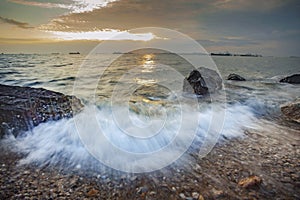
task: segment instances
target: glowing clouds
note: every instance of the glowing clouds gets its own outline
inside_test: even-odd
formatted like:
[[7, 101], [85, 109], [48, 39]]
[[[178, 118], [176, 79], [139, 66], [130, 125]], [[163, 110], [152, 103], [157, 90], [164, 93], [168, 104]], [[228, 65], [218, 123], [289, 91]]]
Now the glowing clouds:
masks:
[[53, 34], [53, 38], [55, 39], [64, 40], [69, 40], [67, 41], [74, 40], [100, 40], [98, 41], [107, 40], [123, 40], [144, 41], [149, 41], [155, 38], [155, 37], [156, 36], [151, 33], [131, 33], [126, 31], [112, 30], [108, 29], [110, 30], [95, 31], [81, 32], [72, 32], [52, 31], [46, 31]]
[[74, 10], [71, 12], [76, 13], [80, 13], [92, 11], [96, 9], [98, 9], [102, 7], [106, 7], [109, 3], [114, 2], [119, 0], [73, 0], [73, 6], [71, 10]]
[[42, 2], [38, 1], [20, 0], [9, 0], [9, 1], [14, 3], [23, 5], [39, 7], [44, 8], [62, 8], [67, 9], [71, 11], [71, 13], [80, 13], [93, 11], [93, 10], [108, 6], [109, 3], [114, 2], [119, 0], [67, 0], [63, 2], [65, 3], [60, 3]]

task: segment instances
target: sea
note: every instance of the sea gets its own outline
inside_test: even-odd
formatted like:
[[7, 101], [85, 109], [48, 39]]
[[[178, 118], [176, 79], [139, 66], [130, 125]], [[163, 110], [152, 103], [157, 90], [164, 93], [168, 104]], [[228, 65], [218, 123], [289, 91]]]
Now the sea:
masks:
[[[175, 54], [146, 51], [123, 54], [119, 53], [86, 55], [82, 54], [8, 54], [0, 55], [0, 84], [22, 86], [47, 89], [78, 97], [85, 106], [84, 110], [71, 119], [65, 119], [43, 123], [19, 137], [8, 136], [7, 141], [14, 144], [16, 151], [22, 152], [26, 155], [19, 164], [35, 164], [43, 166], [59, 166], [66, 168], [82, 169], [92, 167], [100, 170], [102, 165], [118, 170], [128, 172], [147, 172], [161, 169], [174, 163], [188, 151], [194, 151], [201, 157], [205, 157], [216, 145], [237, 138], [245, 138], [245, 130], [256, 129], [275, 133], [287, 128], [282, 123], [281, 105], [296, 100], [300, 95], [300, 86], [295, 84], [279, 83], [280, 79], [292, 74], [300, 73], [300, 57], [253, 57], [231, 56], [213, 56], [193, 54]], [[192, 70], [199, 67], [206, 67], [217, 72], [222, 80], [221, 87], [218, 91], [211, 91], [209, 97], [197, 96], [183, 92], [183, 82]], [[232, 73], [239, 74], [247, 81], [228, 81], [227, 76]], [[279, 126], [283, 129], [274, 128]]]

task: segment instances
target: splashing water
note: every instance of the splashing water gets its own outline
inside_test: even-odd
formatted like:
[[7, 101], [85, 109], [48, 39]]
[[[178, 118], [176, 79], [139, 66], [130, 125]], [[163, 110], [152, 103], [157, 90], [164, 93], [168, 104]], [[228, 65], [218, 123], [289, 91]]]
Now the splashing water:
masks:
[[[85, 147], [81, 140], [75, 125], [74, 119], [64, 119], [59, 121], [40, 124], [31, 131], [22, 136], [15, 139], [11, 137], [9, 140], [14, 140], [17, 152], [25, 153], [26, 157], [20, 160], [20, 164], [29, 164], [33, 163], [41, 167], [50, 166], [57, 166], [66, 169], [80, 168], [97, 170], [101, 170], [103, 164], [94, 158]], [[125, 137], [122, 131], [115, 122], [102, 116], [112, 115], [110, 109], [100, 109], [94, 106], [87, 106], [84, 111], [75, 117], [83, 121], [81, 122], [87, 124], [84, 131], [87, 133], [95, 132], [94, 128], [88, 126], [88, 122], [95, 109], [98, 121], [108, 140], [118, 147], [126, 151], [135, 152], [152, 152], [165, 146], [174, 136], [179, 126], [175, 119], [169, 121], [170, 127], [164, 128], [159, 135], [146, 142], [138, 142], [130, 137]], [[227, 107], [223, 130], [221, 136], [225, 138], [242, 137], [245, 126], [250, 127], [255, 127], [254, 123], [255, 119], [254, 112], [250, 107], [237, 104]], [[191, 111], [190, 117], [199, 117], [200, 120], [196, 136], [191, 147], [195, 152], [199, 151], [199, 144], [202, 144], [205, 138], [210, 139], [208, 131], [211, 117], [213, 111], [210, 108], [202, 111]], [[115, 154], [108, 154], [112, 151], [106, 148], [106, 144], [95, 149], [98, 153], [105, 154], [105, 158], [112, 163], [121, 163], [131, 166], [133, 161], [129, 161], [124, 157], [119, 156]], [[152, 168], [159, 168], [163, 159], [177, 152], [166, 151], [149, 163]], [[191, 138], [182, 137], [176, 145], [183, 145], [185, 141]], [[132, 120], [140, 120], [136, 113], [130, 113], [136, 117]], [[90, 138], [91, 145], [98, 138]], [[176, 111], [171, 118], [176, 119]], [[189, 128], [188, 124], [185, 129]], [[146, 159], [142, 157], [139, 159]]]

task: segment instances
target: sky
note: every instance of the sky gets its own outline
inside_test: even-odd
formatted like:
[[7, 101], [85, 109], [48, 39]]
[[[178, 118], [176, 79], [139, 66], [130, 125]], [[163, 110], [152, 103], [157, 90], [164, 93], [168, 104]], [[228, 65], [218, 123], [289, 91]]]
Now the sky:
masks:
[[[87, 53], [103, 40], [113, 40], [121, 45], [125, 45], [127, 40], [131, 40], [137, 43], [141, 42], [165, 39], [156, 34], [149, 32], [131, 32], [132, 29], [147, 27], [159, 27], [178, 31], [192, 38], [200, 44], [209, 52], [224, 52], [261, 54], [265, 56], [300, 56], [300, 0], [294, 0], [215, 0], [0, 0], [0, 52], [9, 53], [44, 53], [77, 51]], [[120, 32], [122, 36], [115, 36]]]

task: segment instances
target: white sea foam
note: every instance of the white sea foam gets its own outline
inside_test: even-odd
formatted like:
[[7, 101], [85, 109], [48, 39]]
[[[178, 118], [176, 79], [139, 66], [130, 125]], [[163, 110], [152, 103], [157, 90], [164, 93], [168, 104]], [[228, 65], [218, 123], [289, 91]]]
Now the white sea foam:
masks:
[[[213, 109], [205, 109], [200, 112], [191, 110], [190, 118], [199, 118], [199, 122], [195, 138], [191, 138], [191, 135], [182, 135], [176, 134], [181, 127], [186, 131], [194, 131], [193, 127], [189, 127], [189, 119], [185, 122], [183, 128], [178, 121], [178, 113], [168, 118], [168, 121], [161, 130], [161, 133], [146, 141], [136, 140], [126, 135], [114, 121], [106, 117], [112, 114], [109, 109], [98, 109], [93, 106], [88, 106], [81, 114], [77, 115], [75, 119], [80, 119], [82, 124], [86, 124], [84, 130], [86, 134], [78, 134], [74, 119], [65, 119], [58, 121], [45, 123], [41, 124], [21, 137], [14, 139], [10, 138], [9, 141], [14, 144], [19, 152], [26, 153], [26, 157], [21, 160], [19, 164], [36, 164], [40, 166], [59, 166], [66, 169], [79, 167], [86, 168], [101, 169], [102, 164], [93, 157], [85, 147], [91, 145], [100, 144], [100, 146], [95, 146], [93, 155], [97, 154], [104, 155], [106, 165], [110, 165], [113, 163], [117, 163], [115, 167], [122, 170], [126, 165], [128, 170], [135, 162], [139, 163], [142, 168], [148, 165], [149, 169], [158, 169], [161, 164], [166, 158], [171, 157], [175, 154], [181, 156], [181, 151], [185, 151], [187, 146], [193, 140], [201, 144], [214, 140], [216, 136], [213, 132], [215, 123], [223, 123], [223, 121], [212, 122]], [[228, 106], [221, 133], [222, 137], [231, 138], [243, 136], [243, 129], [246, 127], [253, 127], [255, 118], [251, 107], [238, 104]], [[117, 154], [112, 150], [110, 146], [94, 137], [84, 139], [84, 145], [81, 139], [87, 135], [96, 131], [94, 126], [89, 126], [94, 110], [99, 124], [106, 138], [115, 146], [124, 151], [140, 155], [128, 161], [128, 157]], [[174, 137], [179, 137], [174, 145], [174, 151], [170, 150], [164, 150], [165, 146], [173, 142]], [[160, 151], [158, 155], [153, 157], [151, 161], [147, 160], [148, 153], [156, 151]], [[130, 120], [138, 119], [137, 115]], [[193, 147], [196, 151], [200, 148]], [[123, 166], [117, 166], [122, 163]]]

